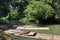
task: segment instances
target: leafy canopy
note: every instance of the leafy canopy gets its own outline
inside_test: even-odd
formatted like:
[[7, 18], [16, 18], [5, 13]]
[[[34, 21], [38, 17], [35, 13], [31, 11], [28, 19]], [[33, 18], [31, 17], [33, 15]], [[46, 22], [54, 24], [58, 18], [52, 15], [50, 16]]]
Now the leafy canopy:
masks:
[[26, 17], [22, 19], [25, 21], [25, 20], [27, 21], [34, 20], [38, 20], [35, 18], [39, 17], [38, 18], [48, 19], [46, 18], [53, 16], [54, 9], [48, 4], [42, 1], [38, 1], [32, 0], [27, 7], [28, 8], [24, 10], [25, 16]]

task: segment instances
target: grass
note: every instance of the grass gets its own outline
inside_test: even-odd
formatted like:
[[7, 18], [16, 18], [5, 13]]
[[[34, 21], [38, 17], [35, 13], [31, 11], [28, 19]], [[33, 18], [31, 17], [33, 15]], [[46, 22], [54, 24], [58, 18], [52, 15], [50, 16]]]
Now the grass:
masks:
[[60, 25], [56, 25], [58, 24], [54, 25], [49, 25], [45, 27], [49, 27], [51, 29], [49, 30], [30, 30], [32, 31], [40, 33], [51, 34], [53, 34], [60, 35]]

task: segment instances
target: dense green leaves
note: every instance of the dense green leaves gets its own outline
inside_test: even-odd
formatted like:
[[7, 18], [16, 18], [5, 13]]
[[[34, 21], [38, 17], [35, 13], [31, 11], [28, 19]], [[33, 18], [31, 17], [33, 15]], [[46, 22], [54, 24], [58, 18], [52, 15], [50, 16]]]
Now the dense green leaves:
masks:
[[[13, 20], [19, 20], [21, 22], [25, 22], [23, 23], [34, 21], [32, 22], [36, 22], [39, 21], [37, 22], [41, 21], [42, 18], [44, 20], [49, 18], [50, 17], [54, 17], [52, 16], [57, 17], [59, 18], [60, 14], [60, 1], [58, 0], [6, 0], [4, 1], [0, 0], [0, 20], [4, 20], [2, 21], [7, 20], [9, 21], [10, 19], [10, 21]], [[5, 4], [6, 1], [7, 4], [12, 3], [12, 4], [14, 8], [10, 9], [8, 5]], [[3, 2], [4, 2], [4, 3], [3, 4]], [[6, 21], [6, 22], [7, 22], [8, 21]]]
[[39, 20], [35, 18], [40, 18], [47, 19], [49, 17], [53, 16], [54, 9], [48, 4], [42, 1], [31, 1], [31, 3], [27, 6], [27, 10], [26, 8], [24, 12], [25, 14], [25, 18], [23, 18], [24, 22], [26, 19], [26, 21], [37, 20]]
[[11, 12], [9, 14], [9, 19], [14, 20], [18, 19], [16, 20], [18, 20], [19, 18], [19, 14], [17, 12], [18, 9], [14, 9], [16, 10], [11, 10]]
[[39, 1], [34, 1], [36, 2], [33, 2], [27, 6], [27, 8], [24, 12], [28, 15], [26, 16], [30, 16], [31, 14], [31, 16], [36, 15], [37, 16], [38, 15], [44, 19], [49, 17], [53, 15], [53, 13], [54, 9], [49, 5], [43, 2]]

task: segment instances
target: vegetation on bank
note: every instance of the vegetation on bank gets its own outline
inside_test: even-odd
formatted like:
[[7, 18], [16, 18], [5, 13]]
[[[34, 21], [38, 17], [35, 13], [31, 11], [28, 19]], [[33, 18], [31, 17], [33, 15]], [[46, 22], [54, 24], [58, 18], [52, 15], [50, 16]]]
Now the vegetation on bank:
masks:
[[35, 23], [41, 23], [46, 22], [50, 23], [51, 22], [55, 22], [57, 18], [58, 20], [59, 18], [58, 22], [60, 19], [60, 0], [0, 0], [0, 23], [9, 23], [13, 20], [18, 20], [19, 22], [26, 23], [30, 22]]
[[15, 40], [15, 37], [12, 35], [4, 32], [0, 30], [0, 40]]

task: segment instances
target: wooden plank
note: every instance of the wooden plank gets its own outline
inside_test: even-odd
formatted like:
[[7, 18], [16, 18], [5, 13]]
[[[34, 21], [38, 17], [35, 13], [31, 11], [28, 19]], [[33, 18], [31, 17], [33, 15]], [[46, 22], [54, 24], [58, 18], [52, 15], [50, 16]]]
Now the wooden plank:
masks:
[[30, 36], [35, 36], [36, 34], [36, 32], [31, 32], [26, 35]]
[[18, 27], [15, 29], [19, 29], [22, 30], [20, 29], [25, 30], [50, 30], [50, 28], [48, 27], [30, 27], [32, 28], [26, 27], [28, 28], [24, 27]]

